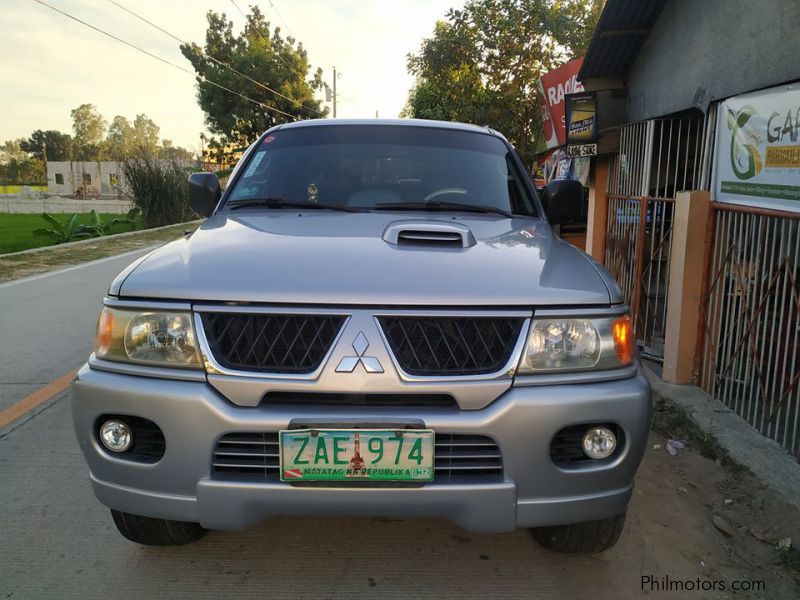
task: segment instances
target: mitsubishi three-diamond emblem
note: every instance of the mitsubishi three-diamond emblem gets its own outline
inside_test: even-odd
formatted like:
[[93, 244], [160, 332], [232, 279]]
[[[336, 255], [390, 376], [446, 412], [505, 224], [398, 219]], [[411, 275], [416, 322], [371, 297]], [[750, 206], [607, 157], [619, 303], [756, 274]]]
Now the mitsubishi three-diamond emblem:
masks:
[[370, 345], [363, 331], [360, 331], [351, 345], [356, 353], [356, 356], [344, 356], [334, 371], [339, 372], [344, 372], [348, 373], [353, 372], [360, 362], [367, 373], [383, 373], [383, 369], [381, 364], [377, 357], [369, 356], [364, 355]]

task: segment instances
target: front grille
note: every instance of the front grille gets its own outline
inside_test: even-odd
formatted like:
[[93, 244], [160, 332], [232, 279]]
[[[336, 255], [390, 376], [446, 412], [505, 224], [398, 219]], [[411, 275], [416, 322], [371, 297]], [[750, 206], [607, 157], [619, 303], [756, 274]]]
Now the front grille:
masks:
[[345, 317], [337, 315], [269, 314], [250, 314], [219, 312], [203, 312], [201, 318], [211, 351], [218, 362], [224, 367], [236, 370], [277, 373], [310, 373], [319, 367], [344, 323]]
[[218, 440], [213, 454], [212, 471], [219, 474], [231, 473], [245, 474], [257, 479], [279, 479], [279, 451], [278, 432], [257, 433], [253, 432], [243, 432], [241, 433], [230, 433], [223, 436]]
[[[503, 474], [502, 456], [499, 448], [493, 440], [485, 436], [457, 434], [435, 433], [435, 483], [448, 482], [456, 480], [472, 480], [501, 479]], [[214, 450], [212, 465], [212, 473], [219, 475], [232, 475], [244, 478], [249, 481], [279, 481], [279, 445], [277, 432], [239, 432], [226, 434], [219, 439]]]
[[488, 374], [499, 371], [509, 360], [519, 337], [523, 319], [512, 317], [446, 317], [382, 316], [379, 321], [396, 359], [404, 371], [410, 374], [427, 376]]
[[491, 438], [479, 435], [449, 434], [437, 434], [435, 436], [435, 481], [439, 482], [465, 478], [502, 478], [503, 472], [502, 455], [498, 446]]

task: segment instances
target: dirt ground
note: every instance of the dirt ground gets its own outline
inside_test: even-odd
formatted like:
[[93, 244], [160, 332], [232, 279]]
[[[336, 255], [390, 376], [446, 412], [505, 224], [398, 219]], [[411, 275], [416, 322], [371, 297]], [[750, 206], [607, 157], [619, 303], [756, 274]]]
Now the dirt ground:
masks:
[[[625, 532], [617, 548], [595, 560], [607, 560], [620, 551], [642, 577], [651, 576], [651, 581], [661, 582], [666, 575], [672, 580], [720, 581], [725, 583], [725, 589], [689, 591], [667, 593], [643, 584], [641, 592], [652, 596], [704, 598], [800, 598], [800, 514], [762, 486], [752, 474], [730, 463], [713, 443], [697, 435], [677, 410], [657, 401], [654, 429], [646, 455], [636, 479], [635, 496], [630, 508]], [[687, 446], [672, 457], [665, 449], [668, 438], [683, 440]], [[760, 584], [743, 584], [751, 590], [734, 592], [731, 588], [734, 582], [764, 582], [761, 590], [756, 589]], [[787, 537], [795, 547], [779, 549], [779, 543], [787, 544]]]

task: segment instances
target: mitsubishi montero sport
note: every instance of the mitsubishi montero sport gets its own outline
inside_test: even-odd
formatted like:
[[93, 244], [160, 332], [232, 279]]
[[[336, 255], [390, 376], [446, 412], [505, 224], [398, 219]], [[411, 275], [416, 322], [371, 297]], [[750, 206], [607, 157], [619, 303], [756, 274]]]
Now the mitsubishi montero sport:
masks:
[[440, 121], [378, 120], [311, 120], [273, 127], [245, 152], [223, 193], [215, 174], [199, 173], [189, 177], [192, 210], [207, 218], [195, 232], [154, 250], [125, 269], [111, 284], [98, 323], [94, 351], [74, 382], [73, 420], [95, 491], [124, 537], [142, 544], [180, 544], [198, 539], [208, 529], [245, 528], [274, 515], [334, 515], [444, 518], [472, 531], [504, 531], [529, 527], [542, 545], [559, 551], [601, 552], [619, 538], [650, 425], [650, 389], [638, 362], [629, 315], [618, 286], [599, 264], [555, 235], [550, 225], [571, 222], [580, 213], [583, 189], [577, 181], [555, 180], [538, 197], [521, 159], [502, 135], [488, 128]]

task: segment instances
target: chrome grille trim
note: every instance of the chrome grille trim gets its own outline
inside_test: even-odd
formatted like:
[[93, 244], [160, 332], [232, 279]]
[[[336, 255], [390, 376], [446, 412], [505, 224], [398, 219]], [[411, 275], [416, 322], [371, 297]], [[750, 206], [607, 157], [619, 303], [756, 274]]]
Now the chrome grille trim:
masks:
[[395, 358], [405, 371], [418, 376], [445, 376], [485, 375], [495, 373], [509, 360], [520, 337], [524, 320], [519, 317], [495, 316], [465, 317], [445, 315], [436, 317], [422, 316], [380, 316], [376, 319]]
[[[381, 311], [374, 314], [373, 318], [390, 357], [402, 380], [410, 382], [455, 381], [483, 381], [497, 379], [509, 379], [514, 377], [530, 330], [531, 312], [522, 313], [518, 311], [510, 312], [455, 311], [439, 312], [422, 311], [416, 312], [389, 312]], [[487, 373], [460, 375], [451, 374], [433, 375], [418, 375], [407, 372], [400, 363], [393, 350], [379, 319], [385, 316], [441, 316], [508, 317], [521, 317], [522, 321], [517, 339], [507, 362], [496, 371]]]
[[[311, 310], [294, 312], [288, 309], [263, 308], [258, 310], [249, 307], [211, 306], [203, 306], [194, 308], [194, 327], [198, 343], [207, 373], [242, 377], [296, 380], [314, 380], [318, 378], [338, 344], [340, 339], [347, 327], [350, 316], [339, 311]], [[342, 316], [344, 320], [326, 353], [318, 365], [313, 371], [306, 373], [289, 373], [239, 370], [226, 367], [219, 362], [215, 357], [205, 331], [202, 314], [207, 312], [220, 312], [286, 314], [308, 314], [333, 315]]]
[[[485, 382], [513, 379], [528, 334], [533, 311], [514, 309], [492, 309], [428, 308], [402, 309], [359, 307], [278, 306], [225, 303], [216, 304], [199, 303], [193, 305], [195, 332], [207, 374], [241, 378], [269, 380], [276, 385], [282, 380], [312, 382], [319, 379], [354, 317], [366, 316], [372, 321], [401, 382], [414, 382], [431, 384]], [[346, 318], [328, 353], [317, 369], [310, 373], [274, 373], [228, 369], [217, 361], [212, 352], [204, 330], [201, 313], [216, 312], [316, 315], [337, 315]], [[519, 337], [508, 361], [497, 372], [466, 375], [414, 375], [406, 372], [398, 362], [377, 318], [384, 316], [439, 317], [515, 317], [523, 319]], [[399, 391], [400, 388], [393, 387], [387, 391]]]
[[246, 372], [307, 374], [316, 370], [333, 347], [333, 342], [337, 339], [346, 319], [339, 315], [255, 313], [245, 312], [235, 313], [227, 312], [200, 312], [206, 339], [216, 360], [229, 368]]

